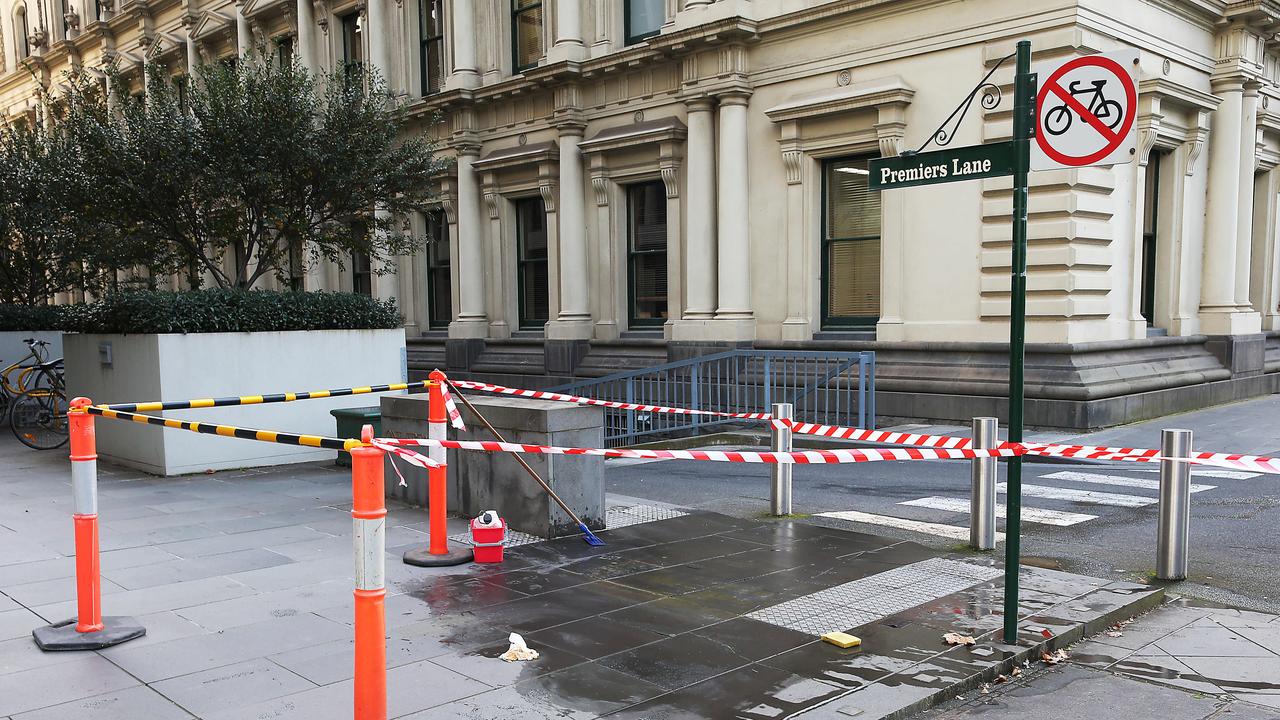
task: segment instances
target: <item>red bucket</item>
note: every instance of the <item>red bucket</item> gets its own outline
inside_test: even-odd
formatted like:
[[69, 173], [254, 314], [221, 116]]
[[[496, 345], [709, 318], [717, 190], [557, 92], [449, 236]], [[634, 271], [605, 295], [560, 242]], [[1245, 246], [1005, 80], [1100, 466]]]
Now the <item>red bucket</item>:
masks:
[[[475, 563], [502, 563], [506, 529], [505, 520], [499, 517], [495, 513], [489, 512], [472, 520], [470, 526], [475, 559]], [[494, 520], [487, 524], [481, 522], [485, 515], [492, 515]]]

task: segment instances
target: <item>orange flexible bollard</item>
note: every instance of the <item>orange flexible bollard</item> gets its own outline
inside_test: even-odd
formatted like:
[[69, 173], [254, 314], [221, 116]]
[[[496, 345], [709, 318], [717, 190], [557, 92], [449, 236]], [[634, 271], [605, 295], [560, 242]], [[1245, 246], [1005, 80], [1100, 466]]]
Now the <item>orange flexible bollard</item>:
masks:
[[[447, 484], [446, 449], [432, 446], [429, 452], [429, 457], [441, 465], [428, 470], [429, 543], [427, 551], [411, 550], [404, 553], [404, 562], [411, 565], [427, 567], [452, 566], [474, 561], [472, 548], [458, 548], [449, 550], [447, 533]], [[443, 391], [444, 374], [437, 369], [430, 374], [428, 421], [428, 438], [433, 439], [447, 439], [448, 417]]]
[[[385, 622], [385, 518], [383, 450], [368, 445], [350, 450], [352, 462], [353, 534], [355, 566], [354, 614], [354, 720], [387, 720]], [[373, 438], [372, 426], [366, 424], [362, 430], [362, 440], [367, 443]]]
[[101, 587], [97, 503], [96, 439], [94, 417], [85, 409], [93, 403], [88, 398], [78, 397], [71, 401], [68, 414], [73, 494], [73, 519], [77, 597], [77, 618], [39, 628], [33, 631], [34, 640], [42, 650], [88, 650], [105, 648], [144, 635], [146, 630], [130, 617], [103, 618], [101, 614]]

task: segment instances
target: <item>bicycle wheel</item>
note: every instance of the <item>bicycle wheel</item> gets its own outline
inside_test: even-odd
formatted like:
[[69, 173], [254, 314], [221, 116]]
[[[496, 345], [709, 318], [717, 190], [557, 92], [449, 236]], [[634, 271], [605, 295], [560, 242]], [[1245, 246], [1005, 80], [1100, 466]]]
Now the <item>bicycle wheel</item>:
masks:
[[1096, 117], [1104, 122], [1109, 128], [1114, 130], [1124, 119], [1124, 113], [1122, 107], [1118, 101], [1110, 100], [1105, 100], [1098, 105]]
[[11, 429], [16, 437], [24, 444], [35, 449], [52, 449], [60, 447], [69, 441], [69, 426], [67, 417], [68, 403], [64, 394], [42, 393], [25, 394], [14, 401], [10, 410]]
[[1050, 109], [1046, 112], [1044, 125], [1047, 133], [1054, 136], [1060, 135], [1066, 132], [1070, 127], [1072, 123], [1072, 114], [1068, 107], [1064, 104]]

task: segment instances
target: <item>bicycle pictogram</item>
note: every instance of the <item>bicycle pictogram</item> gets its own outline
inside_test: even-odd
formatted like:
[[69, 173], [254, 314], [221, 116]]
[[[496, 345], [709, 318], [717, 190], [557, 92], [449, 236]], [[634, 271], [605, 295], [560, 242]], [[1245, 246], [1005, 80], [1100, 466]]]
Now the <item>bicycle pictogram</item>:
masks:
[[[1124, 119], [1125, 115], [1123, 107], [1118, 101], [1107, 98], [1103, 92], [1108, 80], [1091, 80], [1090, 87], [1081, 89], [1082, 81], [1073, 81], [1069, 83], [1067, 91], [1073, 98], [1088, 97], [1087, 111], [1113, 131]], [[1047, 133], [1056, 136], [1061, 135], [1069, 130], [1076, 115], [1065, 100], [1060, 104], [1047, 111], [1044, 120], [1044, 128]]]

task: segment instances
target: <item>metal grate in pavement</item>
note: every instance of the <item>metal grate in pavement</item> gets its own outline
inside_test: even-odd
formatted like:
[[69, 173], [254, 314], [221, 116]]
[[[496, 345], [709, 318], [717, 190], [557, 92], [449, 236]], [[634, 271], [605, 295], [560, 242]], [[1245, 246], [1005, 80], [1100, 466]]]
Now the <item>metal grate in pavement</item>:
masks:
[[998, 577], [1002, 574], [994, 567], [974, 565], [952, 560], [934, 558], [893, 569], [820, 591], [751, 613], [747, 617], [801, 632], [815, 634], [846, 630], [875, 621]]
[[[610, 506], [606, 511], [606, 529], [616, 529], [629, 526], [685, 516], [689, 513], [674, 509], [642, 504], [620, 505]], [[544, 538], [513, 530], [508, 530], [505, 547], [516, 547], [544, 541]], [[467, 545], [472, 544], [469, 531], [449, 536], [449, 541]]]

